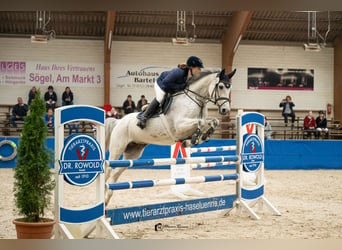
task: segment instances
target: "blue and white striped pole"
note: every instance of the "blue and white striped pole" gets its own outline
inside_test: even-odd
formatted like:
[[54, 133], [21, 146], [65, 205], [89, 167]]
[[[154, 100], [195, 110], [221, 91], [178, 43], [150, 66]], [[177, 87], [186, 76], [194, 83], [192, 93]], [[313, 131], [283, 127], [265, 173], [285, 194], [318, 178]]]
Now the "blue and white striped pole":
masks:
[[226, 146], [212, 147], [206, 147], [194, 148], [190, 148], [190, 152], [192, 153], [205, 152], [214, 152], [231, 151], [236, 150], [236, 146], [234, 145], [230, 146]]
[[235, 161], [230, 161], [228, 162], [220, 162], [204, 163], [190, 164], [191, 168], [194, 169], [208, 168], [215, 167], [221, 167], [225, 166], [234, 165], [238, 163]]
[[233, 156], [214, 156], [202, 157], [174, 158], [168, 158], [162, 159], [164, 158], [156, 159], [147, 159], [125, 160], [112, 160], [108, 161], [108, 165], [113, 168], [122, 167], [146, 166], [159, 166], [168, 165], [191, 164], [204, 163], [217, 162], [221, 162], [236, 161], [234, 162], [240, 161], [239, 156], [235, 155]]
[[180, 185], [185, 184], [196, 183], [213, 182], [231, 180], [237, 180], [239, 176], [235, 173], [233, 174], [212, 175], [210, 176], [198, 176], [186, 178], [172, 178], [168, 179], [150, 180], [141, 180], [137, 181], [125, 182], [112, 183], [106, 184], [107, 188], [111, 190], [117, 190], [130, 189], [143, 188], [159, 186]]

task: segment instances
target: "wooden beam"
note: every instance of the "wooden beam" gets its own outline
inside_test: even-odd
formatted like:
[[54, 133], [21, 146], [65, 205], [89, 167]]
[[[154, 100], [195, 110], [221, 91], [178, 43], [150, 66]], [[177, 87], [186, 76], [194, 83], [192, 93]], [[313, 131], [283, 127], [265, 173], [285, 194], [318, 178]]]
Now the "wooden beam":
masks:
[[342, 121], [342, 100], [341, 96], [342, 92], [342, 35], [341, 35], [335, 40], [334, 47], [334, 93], [333, 114], [333, 119], [338, 120]]
[[[227, 30], [223, 36], [222, 41], [222, 68], [227, 70], [225, 72], [231, 72], [232, 68], [233, 60], [234, 56], [243, 34], [245, 32], [254, 12], [252, 11], [235, 11], [232, 16], [229, 23], [229, 27], [227, 27]], [[230, 120], [230, 111], [227, 115], [222, 117], [222, 121], [226, 121]], [[227, 135], [222, 135], [222, 138], [227, 138]], [[229, 98], [231, 103], [231, 92]]]
[[104, 53], [104, 103], [102, 104], [110, 104], [110, 73], [111, 55], [112, 43], [114, 32], [115, 12], [114, 10], [108, 10], [107, 13], [106, 32], [105, 32]]
[[233, 13], [230, 21], [229, 26], [223, 37], [222, 42], [222, 68], [224, 68], [228, 71], [232, 71], [232, 65], [234, 56], [238, 46], [243, 34], [246, 30], [248, 25], [249, 24], [253, 14], [253, 11], [237, 11]]

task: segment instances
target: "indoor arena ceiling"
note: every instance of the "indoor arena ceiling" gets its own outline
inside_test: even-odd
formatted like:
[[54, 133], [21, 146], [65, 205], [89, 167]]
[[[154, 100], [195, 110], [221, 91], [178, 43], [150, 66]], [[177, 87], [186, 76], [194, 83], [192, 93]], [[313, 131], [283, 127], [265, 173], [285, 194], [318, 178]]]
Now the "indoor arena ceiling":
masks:
[[[298, 42], [303, 43], [308, 42], [308, 27], [310, 23], [308, 12], [282, 11], [254, 11], [252, 17], [242, 38], [243, 41]], [[169, 41], [176, 36], [177, 26], [177, 11], [116, 11], [115, 18], [113, 40], [124, 40], [163, 41]], [[45, 11], [45, 32], [54, 31], [57, 39], [104, 39], [105, 36], [107, 12], [63, 12], [53, 11], [51, 12]], [[186, 34], [189, 38], [196, 38], [195, 41], [220, 42], [224, 34], [229, 31], [230, 23], [233, 11], [203, 11], [195, 12], [187, 11], [185, 24]], [[29, 37], [37, 32], [36, 25], [37, 11], [0, 11], [0, 37]], [[336, 37], [342, 34], [342, 11], [322, 11], [316, 13], [316, 29], [320, 35], [324, 38], [327, 44], [332, 44]], [[47, 20], [50, 13], [50, 21]]]

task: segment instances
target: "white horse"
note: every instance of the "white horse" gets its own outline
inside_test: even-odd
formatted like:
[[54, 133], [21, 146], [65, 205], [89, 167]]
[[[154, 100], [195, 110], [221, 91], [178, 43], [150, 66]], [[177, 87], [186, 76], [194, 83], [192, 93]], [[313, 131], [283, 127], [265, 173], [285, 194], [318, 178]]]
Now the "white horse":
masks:
[[[197, 144], [204, 140], [207, 141], [218, 124], [218, 119], [207, 120], [207, 103], [211, 102], [218, 106], [219, 114], [224, 115], [230, 111], [229, 95], [231, 90], [230, 80], [235, 73], [236, 69], [229, 74], [225, 74], [225, 69], [220, 72], [203, 71], [198, 75], [189, 80], [188, 85], [186, 89], [173, 95], [173, 101], [167, 113], [148, 119], [146, 128], [142, 130], [137, 125], [137, 113], [132, 113], [125, 116], [119, 120], [112, 118], [107, 119], [105, 123], [106, 149], [109, 149], [109, 160], [116, 160], [123, 154], [123, 159], [138, 159], [141, 155], [145, 146], [149, 144], [166, 145], [171, 145], [177, 142], [181, 141], [184, 147], [188, 147], [193, 144]], [[121, 174], [127, 168], [117, 168], [113, 169], [106, 165], [106, 182], [116, 182]], [[107, 205], [112, 195], [113, 190], [106, 190], [105, 204]]]

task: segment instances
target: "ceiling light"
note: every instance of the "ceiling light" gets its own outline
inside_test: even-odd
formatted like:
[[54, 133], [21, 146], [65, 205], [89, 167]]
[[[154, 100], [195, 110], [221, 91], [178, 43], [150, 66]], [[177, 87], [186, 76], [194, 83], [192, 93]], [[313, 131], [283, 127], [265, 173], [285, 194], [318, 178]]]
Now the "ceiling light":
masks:
[[31, 42], [34, 43], [47, 43], [48, 41], [48, 36], [44, 35], [32, 35], [31, 38]]
[[315, 43], [305, 43], [304, 46], [304, 50], [307, 51], [313, 51], [317, 52], [321, 51], [322, 48], [319, 44]]
[[315, 11], [309, 11], [308, 14], [308, 34], [307, 43], [303, 44], [305, 52], [306, 51], [312, 51], [319, 52], [323, 48], [326, 46], [326, 42], [327, 36], [330, 31], [330, 13], [328, 10], [328, 28], [324, 36], [319, 33], [317, 29], [317, 12]]
[[189, 42], [188, 38], [181, 38], [177, 37], [179, 38], [172, 38], [172, 41], [173, 45], [188, 45], [189, 43]]
[[46, 11], [41, 11], [37, 10], [36, 13], [36, 25], [35, 32], [36, 34], [31, 36], [31, 42], [36, 43], [47, 43], [50, 39], [54, 39], [56, 37], [56, 33], [55, 30], [47, 30], [47, 26], [51, 20], [51, 15], [49, 11], [48, 16], [46, 16]]
[[196, 26], [194, 20], [194, 10], [192, 13], [192, 21], [191, 25], [192, 25], [194, 30], [193, 32], [193, 36], [189, 38], [188, 35], [188, 33], [186, 29], [186, 11], [177, 11], [177, 26], [176, 37], [171, 39], [173, 40], [172, 41], [173, 45], [187, 45], [192, 42], [195, 42], [195, 40], [197, 37], [196, 33], [195, 35]]

